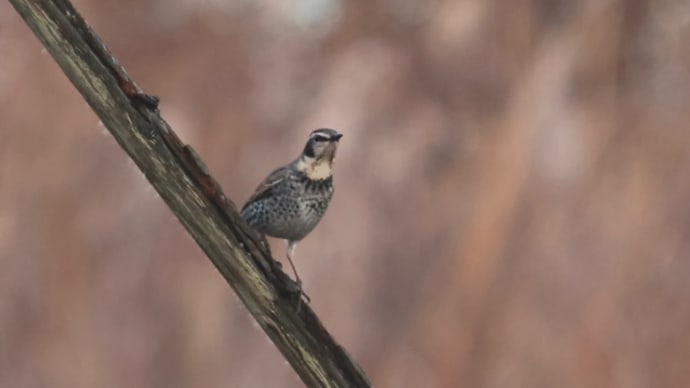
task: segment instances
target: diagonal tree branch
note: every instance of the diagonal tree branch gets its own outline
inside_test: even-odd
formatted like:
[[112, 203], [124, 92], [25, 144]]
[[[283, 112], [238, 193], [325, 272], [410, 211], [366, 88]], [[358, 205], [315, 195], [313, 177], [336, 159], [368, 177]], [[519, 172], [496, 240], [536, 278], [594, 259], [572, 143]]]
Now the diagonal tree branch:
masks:
[[226, 199], [217, 183], [210, 175], [191, 147], [184, 145], [160, 116], [157, 107], [157, 98], [147, 95], [133, 82], [68, 0], [9, 0], [46, 48], [116, 140], [129, 155], [219, 271], [306, 385], [312, 387], [370, 387], [364, 373], [352, 360], [344, 349], [337, 344], [308, 306], [295, 309], [299, 295], [294, 294], [294, 285], [284, 273], [277, 269], [266, 247], [241, 218], [232, 203]]

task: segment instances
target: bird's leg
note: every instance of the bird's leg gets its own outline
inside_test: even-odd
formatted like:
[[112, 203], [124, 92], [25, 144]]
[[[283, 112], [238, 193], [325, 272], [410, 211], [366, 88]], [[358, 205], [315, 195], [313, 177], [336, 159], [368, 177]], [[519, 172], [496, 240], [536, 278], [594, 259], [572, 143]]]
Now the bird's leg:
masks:
[[287, 252], [287, 257], [294, 273], [297, 284], [301, 287], [302, 282], [296, 270], [296, 268], [292, 260], [292, 256], [294, 255], [297, 243], [296, 241], [288, 241]]
[[287, 257], [292, 269], [295, 276], [295, 280], [297, 284], [299, 295], [298, 307], [297, 308], [299, 311], [301, 303], [302, 295], [303, 295], [309, 304], [311, 300], [308, 295], [303, 291], [302, 286], [302, 282], [296, 270], [296, 268], [292, 260], [292, 258], [294, 255], [297, 243], [298, 242], [289, 240], [287, 248]]

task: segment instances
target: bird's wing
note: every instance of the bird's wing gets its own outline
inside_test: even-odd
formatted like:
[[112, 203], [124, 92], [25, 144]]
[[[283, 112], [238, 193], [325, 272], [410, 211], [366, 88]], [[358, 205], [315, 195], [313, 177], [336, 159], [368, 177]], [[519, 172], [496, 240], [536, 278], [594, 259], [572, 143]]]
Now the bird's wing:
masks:
[[256, 189], [254, 193], [248, 200], [242, 208], [242, 212], [250, 204], [268, 196], [272, 195], [272, 191], [275, 186], [286, 178], [289, 172], [288, 167], [282, 167], [277, 169], [267, 176], [262, 182]]

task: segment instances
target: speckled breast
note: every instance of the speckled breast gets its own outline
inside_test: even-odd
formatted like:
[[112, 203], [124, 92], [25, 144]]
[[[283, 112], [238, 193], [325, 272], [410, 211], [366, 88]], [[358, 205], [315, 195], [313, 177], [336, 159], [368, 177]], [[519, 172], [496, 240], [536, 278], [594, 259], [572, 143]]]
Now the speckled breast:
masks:
[[273, 237], [297, 241], [303, 238], [314, 229], [324, 214], [333, 194], [333, 182], [332, 177], [322, 180], [314, 181], [307, 178], [304, 174], [296, 172], [272, 188], [272, 194], [252, 204], [244, 210], [243, 215], [250, 225], [258, 231]]

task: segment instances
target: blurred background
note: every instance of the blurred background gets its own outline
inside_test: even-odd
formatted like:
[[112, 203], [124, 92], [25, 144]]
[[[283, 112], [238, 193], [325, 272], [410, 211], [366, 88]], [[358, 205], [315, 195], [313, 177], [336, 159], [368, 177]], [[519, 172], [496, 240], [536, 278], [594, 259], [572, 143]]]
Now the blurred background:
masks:
[[[689, 387], [690, 379], [690, 2], [669, 0], [361, 1], [79, 0], [74, 3], [143, 90], [161, 97], [162, 116], [198, 151], [229, 196], [240, 206], [272, 168], [296, 158], [311, 130], [328, 126], [344, 133], [335, 170], [336, 194], [325, 219], [297, 249], [297, 264], [314, 309], [338, 341], [350, 351], [377, 387]], [[0, 387], [299, 387], [303, 385], [210, 263], [118, 146], [8, 3], [0, 4], [0, 284]], [[283, 241], [273, 241], [275, 252], [283, 252]]]

